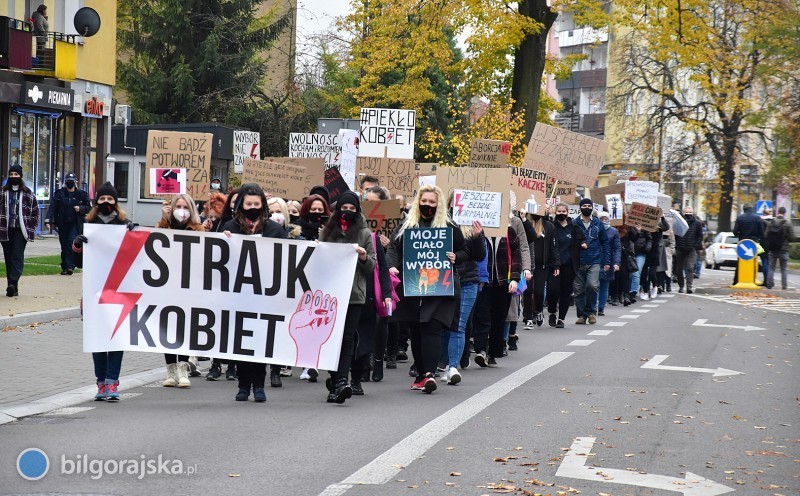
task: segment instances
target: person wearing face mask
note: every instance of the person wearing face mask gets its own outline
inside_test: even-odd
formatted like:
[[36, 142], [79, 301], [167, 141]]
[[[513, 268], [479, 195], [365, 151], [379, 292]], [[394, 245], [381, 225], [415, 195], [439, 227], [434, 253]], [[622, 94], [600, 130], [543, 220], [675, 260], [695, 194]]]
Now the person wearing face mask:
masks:
[[[688, 229], [683, 236], [675, 236], [676, 240], [675, 261], [673, 270], [675, 273], [679, 287], [679, 293], [684, 293], [684, 287], [687, 294], [692, 294], [693, 290], [694, 267], [698, 251], [703, 250], [703, 238], [702, 225], [694, 216], [692, 207], [685, 207], [683, 216], [688, 225]], [[733, 234], [737, 234], [736, 227]]]
[[[327, 399], [328, 403], [342, 404], [354, 394], [354, 388], [347, 381], [356, 356], [358, 336], [362, 329], [360, 325], [362, 312], [371, 310], [364, 308], [368, 300], [367, 285], [367, 278], [372, 278], [376, 263], [376, 253], [372, 241], [371, 233], [362, 214], [359, 196], [348, 190], [339, 196], [336, 208], [320, 235], [320, 241], [355, 245], [358, 259], [345, 321], [338, 367], [336, 371], [332, 371], [326, 385], [329, 393]], [[354, 383], [360, 384], [362, 371], [357, 366], [352, 375]], [[374, 322], [371, 330], [374, 334]], [[362, 331], [369, 332], [370, 328]]]
[[24, 184], [22, 176], [22, 168], [18, 165], [12, 165], [9, 169], [8, 179], [2, 190], [0, 197], [0, 242], [2, 246], [7, 272], [7, 297], [18, 296], [19, 281], [24, 269], [24, 252], [28, 241], [33, 242], [39, 218], [39, 209], [35, 194]]
[[[119, 400], [118, 386], [123, 355], [123, 351], [92, 352], [97, 388], [96, 401], [106, 401], [114, 402]], [[112, 184], [107, 182], [98, 188], [95, 194], [95, 206], [86, 214], [85, 223], [105, 225], [126, 225], [129, 230], [133, 230], [136, 225], [129, 220], [126, 213], [118, 204], [117, 191]], [[80, 269], [83, 265], [83, 245], [90, 241], [83, 233], [74, 238], [72, 245], [74, 264]]]
[[608, 246], [611, 251], [611, 256], [610, 258], [612, 267], [608, 270], [603, 270], [600, 275], [598, 301], [597, 305], [598, 309], [597, 315], [604, 316], [604, 311], [608, 298], [610, 285], [615, 278], [616, 273], [620, 270], [621, 258], [621, 250], [620, 235], [616, 228], [612, 227], [609, 212], [602, 212], [598, 215], [606, 231], [608, 242]]
[[[454, 296], [418, 297], [403, 297], [399, 303], [395, 316], [399, 322], [409, 322], [411, 333], [411, 345], [417, 374], [410, 388], [430, 394], [438, 388], [434, 376], [442, 351], [441, 329], [456, 329], [460, 294], [460, 283], [458, 275], [453, 273]], [[401, 278], [401, 286], [413, 283], [402, 280], [403, 254], [403, 239], [405, 230], [413, 228], [447, 228], [452, 232], [453, 251], [446, 254], [450, 262], [457, 265], [466, 261], [469, 257], [465, 249], [465, 240], [460, 228], [451, 222], [447, 213], [446, 198], [439, 187], [432, 185], [424, 185], [418, 190], [406, 219], [392, 238], [387, 255], [390, 272]], [[401, 294], [402, 287], [398, 287], [397, 293]]]
[[220, 178], [216, 176], [212, 178], [210, 186], [212, 192], [220, 192], [221, 190], [221, 182]]
[[545, 296], [545, 287], [555, 285], [555, 279], [560, 273], [561, 262], [555, 225], [549, 222], [540, 214], [526, 214], [524, 225], [532, 261], [533, 275], [531, 284], [525, 294], [528, 298], [528, 313], [525, 317], [526, 321], [533, 320], [534, 325], [542, 326], [544, 320], [543, 311]]
[[[180, 194], [173, 197], [171, 201], [165, 202], [162, 206], [162, 216], [155, 228], [166, 229], [187, 230], [201, 232], [206, 230], [201, 222], [195, 203], [188, 194]], [[165, 354], [166, 370], [166, 377], [161, 386], [168, 387], [188, 388], [192, 386], [189, 380], [190, 375], [195, 377], [201, 375], [197, 370], [197, 358], [183, 355]]]
[[[245, 184], [239, 189], [234, 218], [226, 223], [223, 227], [224, 234], [228, 237], [235, 235], [260, 236], [269, 238], [288, 239], [284, 228], [269, 218], [266, 195], [260, 186], [256, 184]], [[252, 390], [255, 402], [266, 402], [266, 395], [264, 389], [266, 377], [266, 364], [240, 361], [236, 363], [239, 382], [239, 390], [235, 397], [235, 401], [247, 401]]]
[[290, 220], [291, 217], [289, 212], [287, 203], [283, 199], [274, 197], [268, 200], [267, 202], [270, 215], [270, 219], [282, 226], [286, 231], [288, 239], [304, 240], [305, 238], [302, 236], [300, 227], [291, 223]]
[[330, 209], [327, 202], [322, 195], [312, 194], [304, 200], [303, 204], [300, 211], [300, 217], [298, 224], [301, 228], [301, 234], [306, 240], [313, 241], [318, 239], [322, 228], [327, 222], [330, 217]]
[[54, 194], [45, 221], [45, 225], [48, 230], [53, 226], [56, 228], [61, 246], [61, 275], [73, 275], [75, 265], [72, 259], [72, 242], [80, 232], [84, 217], [91, 209], [90, 199], [86, 192], [77, 188], [77, 178], [74, 173], [70, 172], [65, 175], [64, 187], [57, 190]]
[[580, 251], [574, 284], [575, 303], [578, 317], [576, 324], [582, 325], [587, 323], [596, 324], [595, 308], [597, 301], [600, 271], [610, 269], [610, 260], [611, 250], [609, 249], [606, 231], [599, 219], [593, 216], [594, 211], [592, 199], [584, 198], [579, 203], [581, 215], [572, 222], [584, 236], [586, 248]]
[[568, 217], [569, 206], [564, 203], [557, 203], [555, 210], [555, 233], [556, 241], [559, 251], [559, 275], [553, 279], [553, 284], [547, 283], [547, 297], [549, 318], [548, 323], [550, 327], [565, 328], [564, 320], [569, 308], [580, 251], [587, 248], [583, 232], [576, 227]]
[[289, 215], [289, 224], [294, 225], [300, 225], [298, 224], [300, 217], [300, 211], [302, 204], [295, 200], [291, 200], [286, 202]]

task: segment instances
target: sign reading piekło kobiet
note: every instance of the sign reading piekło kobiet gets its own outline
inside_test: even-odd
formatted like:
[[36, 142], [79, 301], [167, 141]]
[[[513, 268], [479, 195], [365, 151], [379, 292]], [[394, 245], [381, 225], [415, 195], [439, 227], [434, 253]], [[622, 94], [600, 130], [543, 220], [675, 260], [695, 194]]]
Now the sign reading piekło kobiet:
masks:
[[414, 228], [403, 231], [403, 287], [404, 295], [408, 297], [454, 296], [452, 265], [446, 254], [452, 251], [452, 231], [448, 228]]

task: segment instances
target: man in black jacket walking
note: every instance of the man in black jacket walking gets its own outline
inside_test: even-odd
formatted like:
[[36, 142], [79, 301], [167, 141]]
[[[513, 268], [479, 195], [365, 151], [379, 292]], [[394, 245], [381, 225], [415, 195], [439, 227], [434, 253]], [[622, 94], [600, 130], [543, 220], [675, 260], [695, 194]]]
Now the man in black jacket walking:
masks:
[[75, 268], [72, 256], [72, 242], [81, 231], [81, 227], [85, 214], [91, 210], [91, 205], [88, 194], [84, 191], [77, 188], [77, 176], [72, 172], [68, 172], [65, 177], [64, 187], [56, 191], [53, 195], [52, 201], [45, 222], [46, 227], [55, 226], [58, 233], [61, 246], [61, 261], [62, 275], [72, 275]]
[[[761, 245], [764, 239], [765, 229], [765, 223], [761, 217], [755, 213], [752, 204], [746, 204], [742, 207], [744, 213], [738, 216], [733, 227], [733, 234], [738, 237], [740, 241], [744, 239], [750, 239]], [[761, 261], [763, 266], [767, 268], [768, 261], [766, 252], [761, 254]], [[738, 284], [738, 262], [737, 264], [733, 284]]]
[[674, 271], [677, 277], [679, 286], [679, 293], [683, 293], [685, 285], [687, 294], [693, 294], [692, 288], [694, 275], [694, 268], [697, 257], [697, 252], [703, 249], [703, 232], [702, 223], [695, 218], [691, 207], [685, 207], [683, 216], [689, 227], [684, 236], [676, 236], [675, 264]]

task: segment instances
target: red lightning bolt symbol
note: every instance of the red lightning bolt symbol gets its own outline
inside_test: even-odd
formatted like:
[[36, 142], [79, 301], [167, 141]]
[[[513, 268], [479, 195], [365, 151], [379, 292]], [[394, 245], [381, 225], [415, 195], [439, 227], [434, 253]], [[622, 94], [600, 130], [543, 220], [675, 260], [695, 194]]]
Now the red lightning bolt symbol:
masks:
[[149, 231], [126, 231], [119, 250], [111, 267], [108, 278], [101, 293], [98, 303], [103, 304], [117, 304], [122, 305], [121, 313], [112, 333], [111, 339], [113, 339], [121, 324], [141, 297], [141, 293], [129, 293], [117, 292], [120, 286], [136, 258], [149, 237]]
[[256, 150], [258, 146], [258, 144], [254, 143], [252, 146], [250, 154], [250, 157], [256, 159], [258, 158], [256, 154]]
[[451, 274], [451, 270], [446, 270], [445, 273], [444, 277], [442, 281], [443, 286], [448, 290], [451, 283], [450, 278]]
[[390, 140], [392, 139], [393, 133], [389, 133], [388, 136], [388, 138], [386, 139]]
[[454, 205], [458, 207], [458, 213], [461, 214], [463, 209], [463, 204], [461, 203], [462, 197], [461, 193], [455, 196]]
[[369, 213], [368, 218], [378, 220], [378, 228], [375, 230], [377, 231], [381, 230], [384, 226], [386, 216], [378, 214], [377, 211], [381, 206], [380, 202], [373, 207], [371, 212]]

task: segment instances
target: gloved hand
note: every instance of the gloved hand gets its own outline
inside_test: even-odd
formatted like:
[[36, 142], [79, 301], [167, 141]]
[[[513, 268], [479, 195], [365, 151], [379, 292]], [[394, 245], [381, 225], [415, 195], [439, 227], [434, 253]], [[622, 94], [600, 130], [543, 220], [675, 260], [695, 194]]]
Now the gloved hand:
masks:
[[134, 229], [134, 228], [139, 226], [139, 224], [137, 223], [131, 222], [129, 221], [126, 226], [129, 231], [135, 230]]
[[82, 248], [83, 244], [88, 243], [88, 240], [86, 236], [81, 234], [82, 235], [79, 235], [74, 239], [73, 244], [76, 248]]

